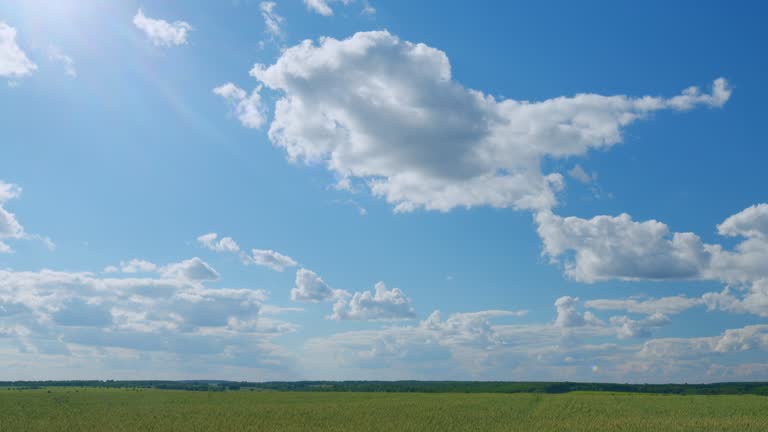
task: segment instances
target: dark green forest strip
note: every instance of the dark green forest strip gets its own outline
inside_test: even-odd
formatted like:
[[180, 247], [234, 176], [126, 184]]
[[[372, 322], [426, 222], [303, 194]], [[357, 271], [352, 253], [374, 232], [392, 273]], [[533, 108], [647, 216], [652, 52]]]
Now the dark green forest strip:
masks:
[[32, 389], [50, 387], [138, 388], [147, 388], [171, 390], [208, 391], [233, 391], [237, 390], [323, 392], [386, 392], [409, 393], [540, 393], [553, 394], [579, 391], [602, 392], [621, 392], [689, 395], [733, 395], [748, 394], [768, 396], [768, 382], [734, 382], [703, 384], [626, 384], [604, 383], [546, 382], [424, 381], [313, 381], [279, 382], [188, 381], [109, 381], [15, 381], [0, 382], [0, 388], [19, 389]]

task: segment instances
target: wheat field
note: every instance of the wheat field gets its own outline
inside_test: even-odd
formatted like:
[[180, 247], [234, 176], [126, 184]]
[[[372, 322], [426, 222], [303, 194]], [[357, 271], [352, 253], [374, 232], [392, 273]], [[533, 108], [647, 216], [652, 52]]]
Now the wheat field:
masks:
[[30, 390], [0, 390], [0, 431], [349, 431], [688, 431], [768, 431], [768, 398], [750, 395], [730, 396], [691, 396], [614, 393], [522, 394], [462, 394], [271, 392], [265, 391], [196, 392], [141, 389], [53, 388]]

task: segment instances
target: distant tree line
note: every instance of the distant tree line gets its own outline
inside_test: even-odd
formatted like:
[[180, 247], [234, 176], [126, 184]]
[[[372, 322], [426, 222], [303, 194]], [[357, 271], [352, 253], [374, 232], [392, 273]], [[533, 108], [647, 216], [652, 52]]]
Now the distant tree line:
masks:
[[201, 391], [237, 391], [242, 390], [263, 391], [344, 392], [403, 392], [436, 393], [563, 393], [578, 391], [646, 393], [688, 395], [728, 395], [751, 394], [768, 396], [768, 382], [731, 382], [707, 384], [627, 384], [605, 383], [551, 382], [428, 381], [312, 381], [278, 382], [194, 381], [142, 381], [88, 380], [81, 381], [0, 381], [0, 388], [31, 389], [50, 387], [78, 387], [148, 389]]
[[235, 382], [221, 381], [125, 381], [107, 380], [103, 381], [97, 380], [74, 380], [72, 381], [0, 381], [0, 388], [21, 389], [37, 389], [49, 387], [74, 387], [97, 388], [117, 388], [140, 389], [181, 390], [194, 391], [215, 391], [240, 390], [240, 384]]

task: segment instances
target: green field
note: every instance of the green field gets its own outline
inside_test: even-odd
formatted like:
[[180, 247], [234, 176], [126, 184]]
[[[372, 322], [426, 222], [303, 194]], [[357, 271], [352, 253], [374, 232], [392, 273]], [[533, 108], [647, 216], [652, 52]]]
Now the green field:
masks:
[[620, 393], [508, 394], [340, 393], [316, 393], [256, 391], [199, 392], [143, 389], [52, 388], [31, 390], [0, 390], [0, 431], [308, 431], [609, 431], [768, 431], [768, 397], [751, 395], [691, 396]]

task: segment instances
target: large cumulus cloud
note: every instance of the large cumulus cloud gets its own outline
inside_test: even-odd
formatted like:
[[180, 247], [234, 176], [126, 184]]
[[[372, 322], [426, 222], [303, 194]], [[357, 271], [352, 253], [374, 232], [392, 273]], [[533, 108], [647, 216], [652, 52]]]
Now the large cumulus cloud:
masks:
[[395, 211], [409, 211], [420, 208], [447, 211], [456, 207], [489, 206], [522, 209], [547, 209], [555, 204], [555, 192], [562, 186], [562, 174], [542, 172], [541, 162], [543, 158], [581, 155], [592, 149], [609, 147], [621, 141], [623, 128], [653, 111], [665, 109], [687, 110], [700, 105], [718, 107], [728, 100], [730, 91], [724, 79], [715, 80], [711, 94], [692, 86], [673, 98], [612, 96], [581, 94], [535, 102], [495, 98], [480, 91], [467, 88], [452, 78], [450, 61], [444, 52], [424, 44], [404, 41], [386, 31], [359, 32], [346, 39], [322, 38], [316, 43], [308, 40], [285, 50], [273, 65], [255, 65], [250, 73], [264, 86], [279, 93], [268, 135], [275, 145], [285, 150], [290, 160], [324, 164], [346, 185], [351, 179], [366, 183], [374, 195], [384, 198], [395, 206]]
[[768, 238], [765, 220], [768, 216], [768, 204], [759, 204], [743, 210], [729, 217], [718, 226], [719, 234], [744, 238], [732, 248], [728, 250], [721, 245], [704, 243], [698, 235], [690, 232], [673, 232], [665, 223], [654, 220], [635, 221], [627, 213], [616, 216], [599, 215], [589, 219], [574, 217], [561, 217], [549, 211], [538, 212], [535, 218], [545, 254], [555, 261], [563, 263], [566, 275], [578, 281], [590, 282], [613, 279], [632, 280], [648, 280], [691, 279], [718, 280], [728, 283], [751, 283], [768, 277]]

